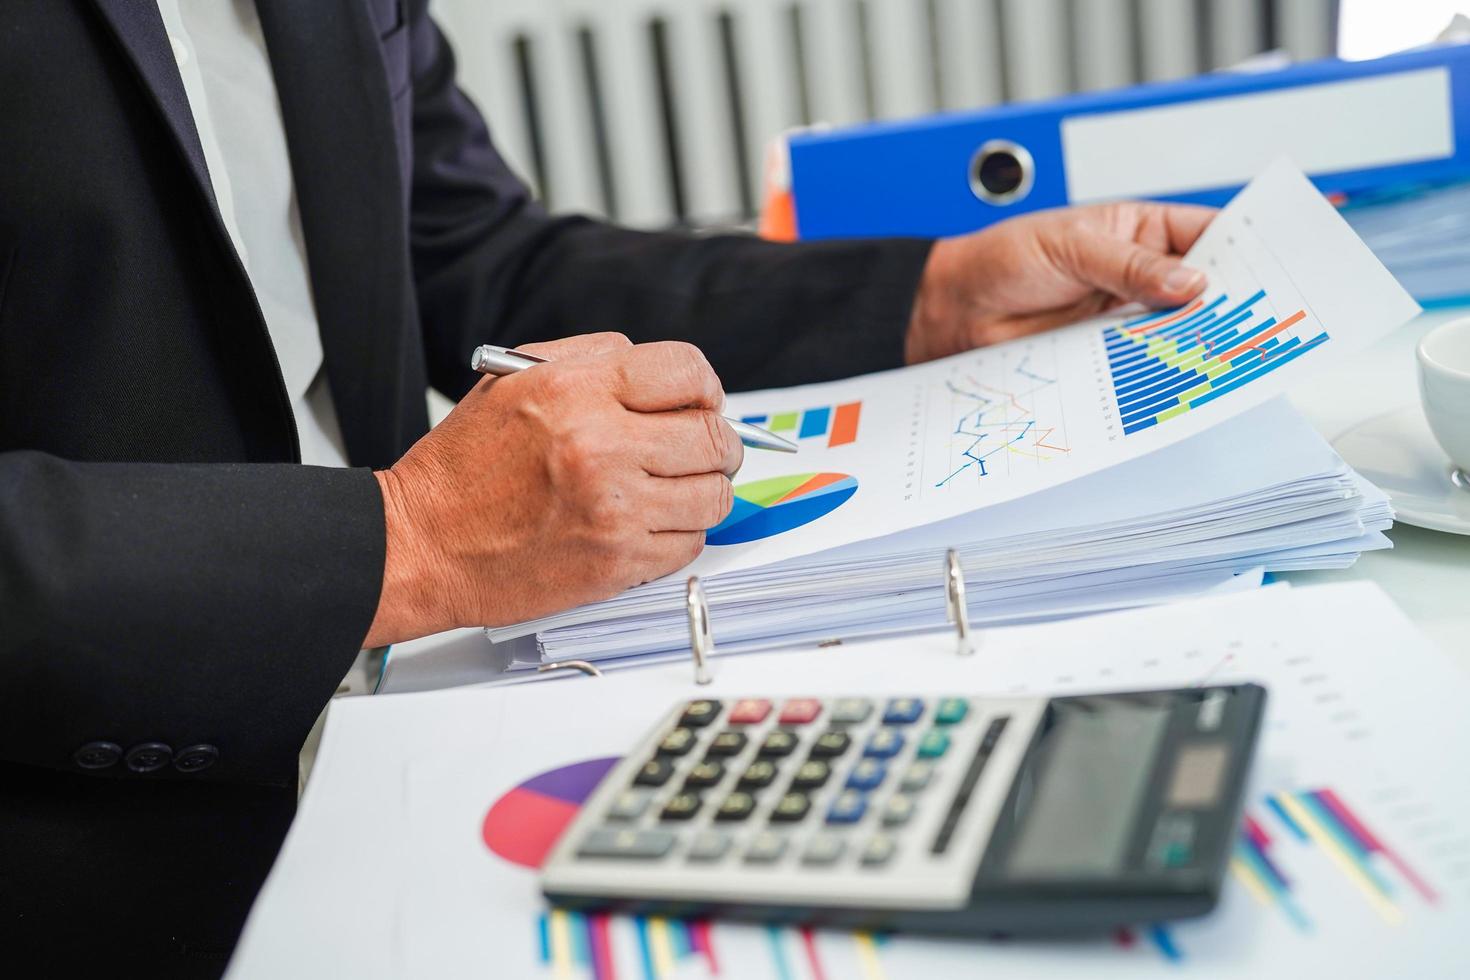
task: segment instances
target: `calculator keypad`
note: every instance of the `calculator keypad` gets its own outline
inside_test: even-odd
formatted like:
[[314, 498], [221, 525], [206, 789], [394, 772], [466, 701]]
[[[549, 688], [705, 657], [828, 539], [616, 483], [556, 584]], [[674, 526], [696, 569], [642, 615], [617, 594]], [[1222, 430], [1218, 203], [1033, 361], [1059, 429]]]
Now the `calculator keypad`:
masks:
[[[984, 700], [895, 696], [883, 698], [692, 699], [673, 711], [634, 756], [607, 777], [619, 785], [600, 787], [570, 831], [566, 856], [593, 892], [657, 892], [660, 881], [671, 895], [698, 878], [711, 890], [772, 889], [797, 875], [805, 892], [829, 887], [834, 900], [853, 897], [874, 874], [914, 895], [952, 894], [962, 900], [979, 860], [985, 831], [999, 805], [992, 790], [977, 814], [967, 806], [994, 769], [990, 756], [1005, 755], [995, 776], [1007, 786], [1043, 703], [1037, 699]], [[1019, 713], [1023, 718], [1008, 731], [995, 719]]]

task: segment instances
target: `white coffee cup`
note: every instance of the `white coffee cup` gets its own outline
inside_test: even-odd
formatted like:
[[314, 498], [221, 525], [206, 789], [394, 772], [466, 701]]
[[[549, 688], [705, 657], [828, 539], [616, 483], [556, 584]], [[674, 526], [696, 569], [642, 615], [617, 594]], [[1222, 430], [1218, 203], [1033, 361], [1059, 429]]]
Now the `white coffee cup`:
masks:
[[1461, 318], [1442, 324], [1428, 333], [1417, 346], [1417, 358], [1422, 402], [1429, 425], [1436, 439], [1462, 474], [1470, 474], [1470, 318]]

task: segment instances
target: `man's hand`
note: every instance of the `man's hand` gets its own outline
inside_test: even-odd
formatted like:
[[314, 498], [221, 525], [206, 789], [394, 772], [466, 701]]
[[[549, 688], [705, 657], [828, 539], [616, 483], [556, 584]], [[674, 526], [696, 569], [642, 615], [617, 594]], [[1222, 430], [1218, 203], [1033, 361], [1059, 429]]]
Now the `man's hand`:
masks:
[[1046, 211], [1013, 218], [972, 234], [937, 242], [925, 267], [905, 343], [905, 361], [915, 363], [1022, 336], [1091, 316], [1122, 303], [1135, 301], [1154, 306], [1181, 304], [1205, 287], [1205, 275], [1182, 264], [1178, 259], [1194, 242], [1216, 212], [1204, 207], [1129, 202]]
[[705, 529], [722, 521], [733, 505], [732, 475], [743, 461], [742, 444], [718, 414], [724, 398], [720, 382], [701, 353], [690, 345], [670, 342], [634, 346], [619, 334], [601, 334], [523, 347], [552, 361], [516, 375], [481, 380], [448, 417], [389, 470], [379, 472], [387, 525], [387, 555], [382, 596], [365, 647], [382, 645], [458, 626], [507, 624], [603, 598], [685, 566], [702, 551]]

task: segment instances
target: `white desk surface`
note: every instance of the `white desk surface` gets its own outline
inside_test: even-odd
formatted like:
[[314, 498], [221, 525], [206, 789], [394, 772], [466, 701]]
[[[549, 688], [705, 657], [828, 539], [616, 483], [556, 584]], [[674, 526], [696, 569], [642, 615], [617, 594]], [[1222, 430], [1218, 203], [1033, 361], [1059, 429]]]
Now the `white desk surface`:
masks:
[[[1280, 577], [1295, 584], [1367, 579], [1381, 586], [1431, 638], [1470, 670], [1470, 538], [1398, 524], [1388, 533], [1395, 546], [1392, 550], [1366, 553], [1350, 570], [1294, 572]], [[1470, 313], [1467, 308], [1426, 313], [1367, 351], [1354, 356], [1291, 393], [1292, 403], [1330, 440], [1377, 414], [1419, 403], [1414, 352], [1419, 339], [1436, 324]], [[488, 642], [477, 628], [446, 632], [395, 646], [380, 693], [397, 693], [477, 683], [490, 679], [500, 670]]]

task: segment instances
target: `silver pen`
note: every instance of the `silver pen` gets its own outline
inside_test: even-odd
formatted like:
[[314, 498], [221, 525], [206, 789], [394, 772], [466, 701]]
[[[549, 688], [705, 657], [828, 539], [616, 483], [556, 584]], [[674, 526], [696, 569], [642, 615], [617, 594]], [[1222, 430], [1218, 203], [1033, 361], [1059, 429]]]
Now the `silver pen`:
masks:
[[[529, 353], [492, 345], [483, 345], [476, 348], [472, 356], [471, 367], [479, 373], [495, 376], [504, 376], [525, 370], [539, 363], [546, 363], [547, 359]], [[796, 453], [800, 447], [784, 438], [754, 425], [726, 417], [725, 419], [746, 447], [789, 453]]]

